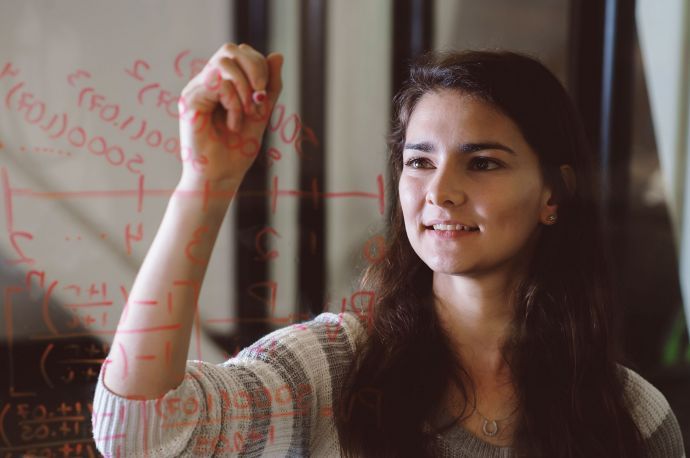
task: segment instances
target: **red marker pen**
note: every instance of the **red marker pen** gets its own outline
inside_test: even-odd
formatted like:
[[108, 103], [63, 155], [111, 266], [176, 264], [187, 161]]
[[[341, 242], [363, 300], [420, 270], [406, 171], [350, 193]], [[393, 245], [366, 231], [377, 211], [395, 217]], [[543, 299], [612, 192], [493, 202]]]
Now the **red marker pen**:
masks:
[[264, 102], [265, 100], [267, 95], [265, 90], [260, 90], [258, 91], [254, 91], [252, 95], [252, 100], [253, 100], [255, 104], [260, 104]]

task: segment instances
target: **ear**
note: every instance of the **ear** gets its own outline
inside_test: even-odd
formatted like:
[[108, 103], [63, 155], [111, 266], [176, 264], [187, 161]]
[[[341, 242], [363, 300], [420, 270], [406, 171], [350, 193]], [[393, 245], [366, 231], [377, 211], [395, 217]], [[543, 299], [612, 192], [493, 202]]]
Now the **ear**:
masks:
[[550, 187], [546, 187], [542, 195], [542, 201], [541, 210], [539, 216], [540, 222], [547, 225], [553, 224], [554, 223], [547, 218], [554, 216], [555, 214], [557, 218], [557, 211], [558, 207], [557, 200], [553, 198], [553, 194]]
[[[540, 216], [541, 222], [550, 225], [555, 223], [555, 220], [550, 220], [546, 218], [557, 216], [558, 205], [556, 202], [560, 199], [554, 199], [553, 193], [551, 188], [546, 188], [543, 196], [542, 209]], [[576, 177], [573, 168], [568, 164], [563, 164], [560, 168], [561, 174], [567, 191], [569, 195], [573, 195], [576, 188]]]

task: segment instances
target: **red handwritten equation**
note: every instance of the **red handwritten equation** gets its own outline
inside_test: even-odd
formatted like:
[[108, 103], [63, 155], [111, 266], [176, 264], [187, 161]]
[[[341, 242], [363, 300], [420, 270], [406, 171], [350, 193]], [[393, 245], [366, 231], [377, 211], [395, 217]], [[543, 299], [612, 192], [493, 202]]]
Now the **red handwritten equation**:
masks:
[[[133, 306], [160, 310], [161, 322], [155, 326], [122, 328], [120, 333], [164, 333], [178, 329], [181, 324], [167, 319], [178, 305], [172, 301], [174, 288], [200, 289], [197, 283], [182, 278], [171, 283], [165, 300], [130, 296], [127, 285], [103, 280], [79, 283], [54, 276], [40, 268], [41, 252], [35, 242], [46, 235], [27, 228], [17, 208], [30, 208], [37, 203], [49, 204], [61, 201], [128, 201], [132, 215], [97, 235], [97, 241], [116, 242], [128, 257], [154, 228], [145, 227], [142, 215], [151, 199], [167, 200], [176, 195], [203, 200], [205, 206], [214, 198], [241, 197], [263, 197], [269, 199], [272, 215], [286, 199], [307, 199], [317, 209], [326, 199], [343, 203], [365, 200], [383, 216], [385, 205], [383, 174], [379, 174], [364, 190], [325, 191], [315, 178], [307, 190], [284, 187], [277, 173], [270, 177], [267, 188], [244, 191], [231, 196], [206, 188], [193, 192], [147, 185], [152, 172], [146, 169], [154, 154], [184, 163], [195, 160], [194, 167], [204, 167], [205, 162], [180, 145], [179, 136], [165, 134], [164, 121], [138, 113], [98, 84], [95, 69], [76, 68], [64, 75], [63, 88], [73, 104], [72, 109], [51, 104], [31, 82], [31, 78], [12, 62], [0, 62], [0, 102], [9, 116], [40, 134], [31, 138], [34, 144], [8, 146], [8, 139], [0, 139], [0, 154], [40, 155], [54, 159], [75, 161], [92, 160], [106, 168], [125, 172], [120, 189], [75, 186], [51, 191], [18, 185], [12, 167], [0, 167], [0, 189], [4, 206], [5, 234], [12, 253], [2, 263], [25, 270], [23, 282], [3, 287], [3, 326], [6, 336], [7, 376], [9, 401], [0, 406], [0, 454], [7, 457], [19, 453], [35, 456], [97, 456], [90, 439], [91, 419], [118, 414], [114, 412], [92, 412], [90, 403], [77, 401], [53, 403], [43, 402], [37, 388], [18, 382], [26, 372], [35, 374], [43, 387], [60, 391], [82, 383], [95, 383], [100, 368], [118, 362], [125, 365], [124, 378], [142, 364], [170, 364], [174, 342], [163, 339], [160, 347], [136, 354], [119, 345], [80, 343], [79, 338], [115, 335], [119, 316], [112, 307], [123, 304], [123, 320]], [[198, 130], [212, 129], [211, 120], [186, 109], [185, 100], [156, 77], [148, 60], [138, 58], [122, 68], [122, 76], [137, 87], [131, 95], [139, 107], [154, 108], [164, 119], [190, 123]], [[277, 104], [268, 119], [266, 131], [277, 139], [259, 160], [269, 167], [283, 160], [311, 160], [303, 151], [304, 142], [319, 146], [314, 132], [283, 104]], [[41, 350], [35, 355], [18, 354], [15, 341], [16, 311], [28, 297], [40, 297], [40, 316], [44, 331], [28, 336]], [[314, 318], [305, 314], [277, 315], [277, 281], [255, 283], [248, 288], [249, 295], [265, 304], [270, 315], [262, 321], [280, 326]], [[267, 433], [257, 431], [195, 443], [196, 450], [202, 454], [207, 450], [242, 451], [251, 441], [273, 441], [275, 432], [270, 428]], [[265, 226], [254, 231], [256, 261], [269, 262], [282, 256], [279, 249], [270, 247], [282, 235], [279, 227]], [[375, 299], [374, 291], [357, 291], [339, 300], [341, 312], [352, 311], [369, 324]], [[175, 75], [185, 82], [200, 72], [207, 63], [185, 50], [176, 54], [170, 66]], [[198, 359], [202, 359], [201, 325], [258, 321], [221, 315], [200, 320], [198, 303], [195, 307], [193, 347]], [[179, 411], [189, 415], [195, 414], [201, 400], [172, 399], [156, 411], [163, 418]], [[204, 264], [209, 261], [196, 250], [209, 228], [201, 226], [181, 249], [190, 263]], [[301, 386], [295, 394], [284, 386], [260, 398], [274, 404], [292, 403], [296, 396], [311, 394], [312, 386]], [[385, 240], [376, 235], [365, 242], [361, 255], [370, 263], [380, 262], [385, 251]], [[251, 393], [223, 393], [221, 401], [240, 411], [262, 401]], [[219, 138], [249, 156], [259, 154], [258, 144], [238, 138]], [[60, 234], [60, 243], [67, 245], [87, 242], [87, 236], [76, 232]], [[262, 343], [248, 351], [269, 357], [276, 351], [276, 341]], [[334, 341], [342, 330], [339, 323], [328, 327], [327, 337]], [[322, 406], [321, 416], [332, 416], [332, 406]], [[74, 109], [88, 117], [91, 127], [75, 114]], [[239, 348], [227, 357], [238, 355]], [[209, 79], [209, 88], [217, 83]]]
[[[11, 86], [4, 95], [3, 102], [9, 113], [17, 113], [19, 119], [30, 125], [38, 126], [45, 136], [45, 140], [54, 141], [65, 138], [71, 146], [95, 156], [101, 157], [109, 164], [116, 167], [124, 167], [132, 173], [137, 174], [142, 172], [137, 164], [143, 164], [144, 160], [141, 154], [129, 155], [117, 144], [110, 144], [101, 136], [90, 136], [83, 127], [71, 120], [71, 116], [66, 112], [56, 113], [41, 99], [35, 95], [25, 80], [20, 79], [20, 69], [14, 67], [9, 61], [0, 72], [0, 82], [5, 78], [11, 78]], [[69, 75], [67, 81], [73, 81], [76, 75]]]
[[[145, 199], [151, 197], [170, 199], [174, 194], [200, 198], [207, 204], [210, 199], [228, 197], [227, 193], [214, 191], [208, 186], [202, 191], [184, 191], [173, 189], [149, 189], [145, 187], [145, 176], [140, 174], [135, 184], [131, 189], [109, 190], [41, 191], [23, 188], [15, 188], [11, 185], [10, 172], [3, 167], [0, 171], [1, 184], [5, 206], [6, 231], [17, 258], [9, 260], [10, 264], [34, 264], [36, 258], [30, 251], [30, 243], [25, 242], [20, 245], [20, 240], [31, 241], [36, 236], [28, 231], [15, 229], [14, 206], [15, 199], [38, 199], [43, 200], [76, 199], [131, 199], [138, 214], [143, 211]], [[280, 198], [293, 197], [309, 199], [317, 209], [323, 199], [349, 199], [356, 198], [374, 200], [380, 214], [383, 214], [385, 205], [384, 185], [382, 174], [378, 176], [371, 192], [361, 191], [325, 192], [319, 189], [318, 180], [313, 180], [311, 190], [281, 189], [277, 174], [271, 180], [272, 186], [266, 190], [253, 190], [235, 193], [229, 197], [243, 196], [264, 197], [270, 198], [272, 214], [275, 214]], [[141, 222], [132, 222], [125, 225], [120, 233], [127, 255], [132, 253], [132, 242], [140, 242], [143, 237], [144, 229]], [[376, 258], [376, 247], [381, 247], [382, 239], [377, 238], [367, 244], [365, 250], [371, 258]], [[257, 244], [265, 237], [279, 235], [275, 228], [264, 228], [257, 235]], [[187, 250], [188, 257], [192, 262], [196, 259], [191, 251], [194, 241], [190, 241]], [[270, 254], [263, 251], [259, 255], [264, 258], [277, 257], [278, 253]], [[204, 233], [204, 227], [198, 229], [199, 237]], [[101, 234], [103, 240], [108, 234]]]
[[[90, 437], [92, 407], [90, 403], [58, 401], [50, 404], [21, 402], [4, 404], [0, 413], [0, 436], [4, 444], [1, 451], [3, 457], [26, 456], [38, 456], [61, 457], [80, 456], [95, 457], [99, 456]], [[12, 444], [8, 438], [10, 434], [19, 438], [20, 444]]]

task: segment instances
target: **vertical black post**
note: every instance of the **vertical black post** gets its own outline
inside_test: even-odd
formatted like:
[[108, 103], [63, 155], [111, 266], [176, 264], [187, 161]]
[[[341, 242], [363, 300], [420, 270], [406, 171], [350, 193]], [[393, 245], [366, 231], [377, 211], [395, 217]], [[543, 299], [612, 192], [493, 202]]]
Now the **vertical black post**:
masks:
[[[634, 0], [571, 0], [570, 57], [569, 86], [585, 125], [591, 145], [596, 151], [601, 172], [600, 179], [601, 217], [605, 230], [605, 242], [613, 256], [612, 266], [613, 293], [620, 299], [615, 305], [614, 315], [622, 314], [622, 304], [623, 290], [621, 286], [627, 263], [629, 231], [628, 197], [631, 154], [631, 110], [634, 31]], [[621, 321], [616, 321], [616, 328], [612, 331], [617, 345], [621, 345]], [[633, 304], [627, 303], [626, 309]]]
[[[268, 267], [267, 262], [258, 258], [255, 247], [255, 235], [269, 224], [269, 211], [267, 198], [256, 191], [267, 190], [268, 183], [266, 166], [257, 159], [248, 171], [239, 190], [240, 195], [236, 199], [236, 213], [235, 228], [237, 236], [236, 242], [236, 279], [237, 289], [235, 293], [238, 316], [240, 323], [235, 343], [241, 347], [246, 346], [270, 331], [267, 321], [267, 303], [271, 297], [271, 291], [264, 285], [268, 280]], [[263, 54], [267, 54], [268, 30], [268, 0], [235, 0], [235, 27], [236, 33], [235, 42], [249, 44]]]
[[624, 224], [627, 216], [627, 199], [629, 183], [629, 169], [631, 154], [631, 110], [635, 0], [609, 0], [603, 1], [581, 0], [572, 0], [571, 9], [569, 87], [582, 116], [592, 146], [596, 148], [602, 173], [601, 189], [604, 221], [615, 225]]
[[[603, 54], [601, 113], [601, 124], [599, 146], [601, 161], [601, 186], [603, 219], [608, 229], [608, 240], [614, 260], [613, 282], [617, 285], [621, 285], [629, 268], [631, 254], [628, 248], [631, 230], [628, 197], [630, 180], [632, 107], [632, 86], [634, 41], [634, 0], [606, 0]], [[625, 300], [625, 311], [635, 306], [633, 300]], [[614, 333], [621, 334], [622, 324], [618, 323]], [[623, 297], [623, 288], [619, 287], [619, 297]]]
[[301, 313], [310, 313], [317, 314], [322, 310], [325, 297], [326, 265], [325, 260], [325, 206], [328, 202], [319, 195], [326, 189], [324, 147], [326, 139], [325, 124], [326, 93], [325, 89], [326, 73], [325, 51], [327, 44], [326, 22], [327, 0], [301, 0], [301, 28], [300, 43], [301, 51], [300, 74], [300, 111], [303, 125], [311, 129], [319, 143], [302, 141], [303, 158], [300, 162], [299, 177], [300, 189], [312, 194], [299, 200], [299, 249], [298, 301]]
[[[392, 39], [393, 51], [391, 64], [392, 72], [392, 83], [391, 87], [392, 95], [396, 95], [409, 75], [409, 64], [417, 57], [433, 48], [432, 38], [433, 26], [434, 0], [395, 0], [391, 2], [393, 18], [393, 35]], [[392, 201], [397, 193], [392, 190], [387, 192], [388, 198], [386, 220], [390, 219], [390, 212], [396, 203]], [[394, 186], [392, 179], [392, 170], [388, 170], [387, 177], [387, 182], [390, 186]]]
[[605, 14], [601, 115], [601, 134], [599, 146], [602, 159], [602, 191], [604, 202], [608, 202], [608, 216], [613, 223], [627, 225], [628, 211], [628, 198], [631, 155], [632, 87], [635, 11], [635, 0], [607, 0]]
[[603, 58], [604, 22], [605, 5], [603, 1], [579, 0], [571, 0], [569, 40], [569, 60], [568, 83], [570, 93], [582, 117], [591, 146], [598, 147], [600, 139], [601, 117], [601, 99]]
[[393, 23], [392, 90], [395, 95], [408, 75], [410, 62], [418, 56], [432, 49], [432, 33], [434, 0], [396, 0], [391, 2], [393, 10]]

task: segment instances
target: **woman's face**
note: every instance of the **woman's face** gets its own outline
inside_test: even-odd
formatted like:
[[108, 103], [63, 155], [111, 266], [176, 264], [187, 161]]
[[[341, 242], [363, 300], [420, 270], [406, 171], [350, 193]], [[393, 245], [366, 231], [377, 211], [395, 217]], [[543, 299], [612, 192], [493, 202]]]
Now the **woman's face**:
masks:
[[[399, 194], [408, 238], [417, 255], [436, 273], [472, 275], [503, 268], [520, 269], [529, 257], [540, 228], [540, 222], [555, 211], [555, 206], [549, 205], [550, 191], [543, 182], [537, 155], [528, 145], [514, 122], [485, 102], [456, 91], [444, 90], [425, 94], [419, 101], [409, 120], [403, 156], [403, 168], [399, 183]], [[459, 224], [470, 227], [472, 231], [460, 230]]]

